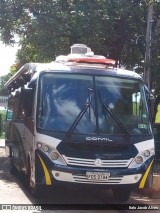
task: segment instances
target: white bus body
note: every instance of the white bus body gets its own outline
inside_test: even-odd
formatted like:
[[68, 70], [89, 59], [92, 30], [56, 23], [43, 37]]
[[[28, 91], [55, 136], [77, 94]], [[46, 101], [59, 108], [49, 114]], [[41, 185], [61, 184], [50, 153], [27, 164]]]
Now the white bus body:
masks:
[[139, 188], [150, 187], [152, 183], [152, 165], [155, 152], [153, 135], [151, 127], [144, 84], [142, 78], [134, 72], [116, 68], [113, 67], [113, 60], [107, 61], [102, 57], [96, 56], [94, 61], [94, 56], [84, 56], [80, 55], [77, 57], [70, 55], [68, 61], [66, 57], [60, 62], [54, 62], [47, 64], [25, 64], [6, 84], [9, 92], [8, 107], [9, 112], [14, 114], [8, 124], [6, 140], [10, 148], [11, 170], [16, 170], [24, 172], [27, 176], [29, 186], [33, 193], [37, 191], [39, 187], [43, 185], [48, 186], [75, 184], [75, 186], [103, 187], [112, 188], [115, 198], [121, 200], [128, 200], [132, 188]]

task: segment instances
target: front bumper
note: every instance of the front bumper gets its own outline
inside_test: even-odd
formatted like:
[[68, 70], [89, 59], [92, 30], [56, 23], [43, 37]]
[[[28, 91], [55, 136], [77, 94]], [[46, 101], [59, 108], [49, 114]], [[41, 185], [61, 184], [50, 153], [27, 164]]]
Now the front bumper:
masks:
[[[153, 157], [149, 158], [143, 165], [138, 168], [133, 169], [123, 168], [94, 168], [88, 167], [68, 166], [58, 165], [53, 163], [42, 151], [38, 150], [36, 150], [36, 154], [35, 177], [35, 183], [38, 184], [51, 185], [69, 183], [79, 184], [98, 185], [114, 186], [117, 185], [126, 185], [137, 187], [141, 186], [141, 188], [145, 187], [147, 183], [152, 181], [146, 179], [153, 177], [150, 175], [152, 171], [152, 167]], [[100, 172], [109, 174], [107, 179], [98, 180], [88, 179], [86, 173], [89, 172], [93, 172], [97, 173]]]
[[[52, 170], [52, 174], [55, 180], [56, 179], [58, 181], [62, 181], [74, 183], [92, 184], [106, 184], [110, 185], [121, 184], [135, 184], [139, 181], [142, 176], [142, 174], [126, 175], [113, 174], [114, 173], [110, 170], [100, 171], [103, 172], [108, 173], [110, 174], [108, 178], [109, 179], [96, 180], [92, 180], [87, 178], [86, 173], [88, 170], [84, 173], [86, 174], [78, 173], [71, 173], [63, 172], [55, 170]], [[96, 173], [98, 171], [92, 170], [91, 171]]]

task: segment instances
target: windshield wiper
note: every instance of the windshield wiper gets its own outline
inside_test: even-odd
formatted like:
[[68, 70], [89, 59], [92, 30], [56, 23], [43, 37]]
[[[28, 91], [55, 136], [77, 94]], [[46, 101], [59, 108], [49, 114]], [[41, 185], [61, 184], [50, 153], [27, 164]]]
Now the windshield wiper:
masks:
[[90, 110], [91, 100], [91, 96], [93, 93], [93, 89], [89, 88], [88, 89], [88, 98], [83, 108], [78, 115], [69, 129], [66, 134], [67, 135], [69, 136], [74, 130], [77, 126], [80, 121], [88, 109], [89, 107], [89, 120], [90, 118]]
[[123, 124], [119, 119], [117, 116], [112, 110], [109, 106], [108, 104], [104, 104], [101, 98], [99, 90], [98, 91], [98, 95], [101, 103], [106, 112], [109, 113], [109, 114], [111, 117], [116, 123], [119, 127], [126, 137], [130, 138], [130, 134]]

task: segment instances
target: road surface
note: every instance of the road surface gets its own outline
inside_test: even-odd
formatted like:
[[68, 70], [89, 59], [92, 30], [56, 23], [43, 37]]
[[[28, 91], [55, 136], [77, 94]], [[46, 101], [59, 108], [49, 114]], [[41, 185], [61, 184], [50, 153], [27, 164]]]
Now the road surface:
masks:
[[[152, 199], [146, 196], [133, 192], [130, 199], [125, 203], [118, 203], [112, 199], [112, 192], [109, 190], [98, 190], [94, 191], [88, 190], [60, 189], [59, 193], [50, 190], [44, 191], [40, 197], [36, 198], [30, 195], [28, 191], [22, 176], [17, 175], [15, 176], [10, 174], [9, 169], [8, 149], [5, 153], [5, 148], [1, 146], [0, 151], [0, 206], [4, 205], [2, 210], [0, 212], [14, 212], [18, 213], [23, 211], [21, 210], [15, 210], [17, 208], [16, 204], [20, 206], [19, 208], [24, 208], [24, 211], [22, 212], [42, 213], [54, 212], [55, 213], [91, 213], [106, 212], [120, 213], [118, 212], [126, 213], [131, 211], [132, 213], [137, 212], [137, 208], [142, 208], [141, 213], [143, 208], [146, 212], [160, 212], [160, 199]], [[28, 211], [25, 210], [25, 208], [32, 208], [32, 207], [36, 209]], [[10, 208], [14, 210], [3, 210], [6, 208]], [[148, 210], [146, 205], [149, 205], [150, 210]], [[5, 205], [9, 205], [12, 204], [12, 206], [6, 207]], [[20, 204], [25, 204], [21, 207]]]

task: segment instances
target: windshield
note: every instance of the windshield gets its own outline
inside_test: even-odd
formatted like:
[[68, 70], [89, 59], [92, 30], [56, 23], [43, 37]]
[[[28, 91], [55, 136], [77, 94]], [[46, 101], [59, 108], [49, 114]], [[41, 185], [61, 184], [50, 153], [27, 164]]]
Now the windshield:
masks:
[[146, 105], [145, 94], [143, 84], [137, 80], [123, 78], [104, 76], [95, 76], [75, 74], [66, 74], [44, 73], [40, 75], [39, 88], [37, 126], [42, 129], [49, 131], [63, 132], [67, 134], [77, 133], [82, 134], [121, 134], [129, 136], [132, 134], [134, 135], [151, 133], [151, 129]]
[[[143, 84], [139, 81], [130, 79], [107, 77], [96, 77], [96, 87], [99, 92], [100, 96], [99, 111], [98, 116], [100, 132], [104, 133], [108, 132], [121, 133], [123, 128], [123, 131], [126, 131], [126, 134], [147, 134], [151, 132], [151, 128], [148, 116], [148, 113], [146, 105], [145, 95], [144, 88]], [[103, 109], [108, 108], [108, 113]], [[101, 105], [105, 107], [100, 108]], [[120, 128], [120, 124], [121, 126], [122, 128]]]

